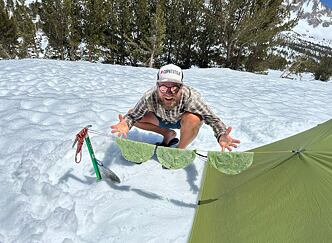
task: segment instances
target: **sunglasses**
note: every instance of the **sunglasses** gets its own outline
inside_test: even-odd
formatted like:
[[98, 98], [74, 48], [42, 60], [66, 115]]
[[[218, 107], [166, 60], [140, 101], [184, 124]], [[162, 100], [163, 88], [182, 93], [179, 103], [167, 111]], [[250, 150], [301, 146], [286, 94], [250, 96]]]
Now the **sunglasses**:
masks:
[[176, 85], [168, 87], [169, 86], [163, 85], [158, 85], [159, 91], [163, 94], [171, 93], [172, 94], [177, 94], [181, 88], [183, 86], [181, 85]]

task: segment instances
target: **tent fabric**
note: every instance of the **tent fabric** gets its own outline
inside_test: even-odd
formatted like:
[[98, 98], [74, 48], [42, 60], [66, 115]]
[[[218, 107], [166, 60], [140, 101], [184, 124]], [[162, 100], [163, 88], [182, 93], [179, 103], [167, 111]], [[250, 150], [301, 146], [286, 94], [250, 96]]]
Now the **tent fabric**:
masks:
[[245, 171], [237, 175], [228, 175], [221, 173], [210, 165], [206, 164], [198, 203], [189, 241], [190, 243], [215, 242], [221, 243], [264, 242], [331, 242], [332, 238], [332, 119], [311, 129], [280, 141], [251, 150], [254, 154], [253, 164]]

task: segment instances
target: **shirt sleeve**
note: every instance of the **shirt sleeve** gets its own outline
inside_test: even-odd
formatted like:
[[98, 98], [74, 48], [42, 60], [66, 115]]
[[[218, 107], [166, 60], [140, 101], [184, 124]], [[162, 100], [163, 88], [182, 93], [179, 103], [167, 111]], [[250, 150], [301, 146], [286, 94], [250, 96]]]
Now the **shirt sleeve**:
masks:
[[134, 108], [127, 113], [124, 117], [129, 128], [130, 129], [131, 129], [134, 123], [142, 118], [148, 112], [148, 108], [146, 98], [144, 95], [137, 103]]
[[192, 91], [185, 110], [192, 113], [197, 114], [201, 116], [205, 124], [211, 126], [214, 132], [214, 135], [217, 139], [219, 142], [219, 137], [224, 134], [227, 128], [226, 125], [222, 122], [220, 118], [215, 115], [211, 109], [205, 102], [197, 91], [191, 90]]

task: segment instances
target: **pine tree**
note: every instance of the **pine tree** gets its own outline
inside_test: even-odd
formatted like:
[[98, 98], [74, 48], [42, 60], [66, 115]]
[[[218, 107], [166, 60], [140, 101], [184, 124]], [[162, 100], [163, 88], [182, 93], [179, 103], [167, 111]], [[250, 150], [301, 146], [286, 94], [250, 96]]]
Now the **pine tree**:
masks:
[[165, 54], [163, 62], [166, 63], [172, 63], [177, 64], [180, 60], [180, 55], [179, 50], [181, 47], [181, 43], [182, 27], [183, 23], [181, 17], [183, 13], [183, 8], [181, 0], [166, 0], [165, 4], [167, 11], [165, 11], [166, 27]]
[[106, 11], [107, 7], [105, 0], [84, 0], [83, 21], [83, 34], [84, 40], [87, 46], [89, 58], [90, 61], [99, 59], [101, 55], [101, 45], [104, 41], [104, 33], [106, 29], [107, 15]]
[[0, 57], [10, 59], [8, 58], [13, 58], [16, 56], [17, 38], [18, 38], [17, 33], [17, 29], [16, 22], [14, 18], [10, 17], [10, 13], [7, 9], [5, 3], [1, 0], [0, 3]]
[[12, 13], [13, 13], [15, 9], [15, 5], [13, 0], [6, 0], [6, 8], [11, 14], [10, 15], [12, 15]]
[[30, 10], [26, 5], [25, 7], [25, 1], [23, 0], [18, 0], [14, 11], [14, 15], [13, 15], [17, 23], [18, 35], [20, 40], [18, 54], [20, 58], [28, 57], [29, 55], [36, 54], [36, 51], [37, 52], [35, 43], [36, 29], [35, 25], [32, 20], [32, 14]]
[[[252, 71], [264, 61], [267, 55], [267, 49], [274, 44], [274, 39], [281, 31], [290, 29], [296, 22], [292, 21], [285, 22], [289, 14], [289, 8], [282, 5], [283, 0], [245, 0], [223, 1], [213, 0], [212, 2], [219, 10], [216, 17], [216, 22], [218, 25], [219, 41], [223, 48], [220, 50], [220, 54], [225, 56], [225, 66], [230, 68], [237, 69], [243, 64], [247, 66], [247, 70]], [[246, 56], [249, 56], [246, 61], [244, 60]]]
[[198, 45], [197, 42], [199, 25], [201, 21], [201, 18], [203, 10], [203, 0], [187, 0], [183, 2], [183, 12], [181, 22], [182, 22], [181, 35], [181, 44], [179, 49], [180, 53], [180, 58], [182, 61], [178, 63], [184, 68], [189, 68], [193, 65], [194, 56], [196, 55], [195, 50]]
[[259, 71], [266, 70], [268, 67], [266, 60], [268, 55], [268, 51], [271, 46], [275, 46], [281, 43], [277, 35], [282, 31], [292, 29], [297, 20], [285, 22], [285, 20], [289, 14], [289, 7], [283, 6], [283, 0], [275, 1], [257, 1], [257, 5], [252, 7], [250, 13], [249, 29], [247, 26], [244, 34], [240, 41], [242, 47], [247, 48], [247, 52], [249, 53], [249, 57], [245, 63], [246, 70], [251, 71]]
[[49, 47], [53, 49], [53, 51], [50, 55], [52, 57], [59, 58], [63, 60], [67, 57], [69, 30], [68, 26], [69, 26], [69, 14], [71, 10], [70, 6], [69, 1], [65, 0], [52, 0], [54, 1], [46, 0], [42, 0], [41, 5], [40, 13], [42, 28], [44, 32], [48, 38], [49, 43]]
[[149, 35], [146, 39], [146, 41], [141, 43], [146, 51], [148, 58], [146, 63], [150, 68], [154, 66], [156, 57], [158, 57], [163, 52], [165, 36], [166, 28], [165, 18], [164, 1], [163, 2], [162, 0], [157, 2], [155, 13], [151, 18], [151, 26], [150, 30]]
[[40, 14], [42, 11], [42, 6], [41, 2], [35, 1], [37, 2], [31, 2], [29, 5], [29, 9], [31, 12], [32, 19], [35, 26], [36, 33], [35, 40], [34, 44], [35, 44], [36, 55], [37, 57], [41, 57], [44, 56], [43, 43], [43, 37], [42, 33], [44, 33], [42, 29], [42, 24], [40, 18]]
[[321, 57], [315, 69], [314, 74], [316, 80], [327, 81], [329, 80], [332, 75], [332, 56], [330, 56], [326, 55], [326, 56]]
[[129, 51], [129, 43], [131, 40], [129, 37], [132, 35], [133, 31], [132, 27], [133, 19], [132, 9], [132, 5], [131, 1], [123, 0], [118, 0], [117, 3], [117, 12], [119, 33], [118, 40], [118, 47], [117, 54], [116, 63], [124, 65], [126, 64], [130, 64], [131, 55]]
[[202, 15], [199, 21], [200, 21], [197, 36], [197, 50], [195, 63], [200, 67], [205, 68], [209, 67], [212, 62], [217, 59], [216, 57], [216, 53], [217, 37], [218, 35], [215, 22], [216, 9], [214, 5], [207, 4], [202, 6]]
[[144, 43], [150, 34], [150, 30], [151, 26], [150, 23], [152, 15], [151, 14], [151, 7], [148, 0], [136, 0], [138, 1], [133, 1], [131, 9], [133, 14], [130, 25], [130, 29], [132, 29], [131, 33], [126, 35], [126, 39], [128, 40], [128, 50], [130, 54], [130, 59], [131, 65], [140, 65], [145, 62], [146, 57], [146, 53], [142, 49], [142, 43]]
[[196, 54], [195, 48], [199, 46], [198, 39], [198, 30], [200, 27], [199, 25], [202, 19], [203, 3], [205, 1], [199, 0], [182, 0], [184, 1], [176, 0], [167, 0], [166, 3], [166, 37], [164, 62], [169, 63], [175, 63], [184, 68], [189, 68], [193, 64]]
[[82, 8], [83, 4], [81, 0], [66, 0], [65, 5], [68, 10], [68, 46], [67, 45], [70, 60], [77, 60], [82, 57], [81, 56], [77, 54], [80, 45], [82, 41], [83, 36], [82, 29], [82, 22], [81, 24], [82, 16]]
[[114, 64], [117, 63], [117, 57], [119, 49], [118, 42], [119, 44], [119, 36], [120, 36], [119, 32], [120, 32], [119, 28], [118, 9], [117, 0], [112, 0], [107, 2], [106, 9], [107, 16], [106, 19], [106, 27], [104, 31], [104, 40], [103, 45], [106, 49], [105, 62]]
[[[149, 0], [137, 0], [135, 4], [135, 0], [134, 2], [133, 7], [135, 18], [134, 16], [134, 21], [137, 27], [136, 30], [139, 37], [140, 37], [149, 32], [150, 22], [150, 16], [151, 7], [149, 3]], [[153, 4], [154, 3], [150, 4], [153, 5]]]
[[[147, 18], [149, 22], [148, 25], [146, 22], [146, 25], [134, 26], [135, 30], [137, 28], [141, 30], [132, 36], [136, 37], [132, 39], [128, 42], [130, 49], [132, 55], [133, 53], [133, 57], [138, 59], [140, 63], [146, 66], [151, 67], [155, 66], [155, 60], [162, 53], [164, 45], [165, 34], [166, 24], [165, 26], [164, 9], [165, 5], [163, 0], [161, 0], [156, 3], [156, 5], [151, 5], [151, 11], [145, 11], [150, 13], [151, 17]], [[134, 17], [137, 19], [137, 16]]]

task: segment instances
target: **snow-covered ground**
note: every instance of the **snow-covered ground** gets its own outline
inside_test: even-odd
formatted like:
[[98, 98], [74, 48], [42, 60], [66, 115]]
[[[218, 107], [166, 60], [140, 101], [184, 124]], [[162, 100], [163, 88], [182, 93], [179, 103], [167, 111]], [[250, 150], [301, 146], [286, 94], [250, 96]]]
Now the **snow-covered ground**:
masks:
[[[125, 112], [134, 105], [144, 91], [154, 85], [157, 71], [153, 69], [75, 62], [66, 62], [45, 60], [0, 61], [0, 195], [0, 242], [66, 242], [186, 242], [190, 232], [203, 169], [205, 163], [197, 157], [192, 165], [180, 170], [165, 170], [153, 159], [141, 165], [132, 164], [123, 158], [110, 133], [109, 126], [117, 122], [117, 115]], [[302, 81], [279, 78], [280, 72], [271, 71], [267, 76], [224, 69], [205, 69], [194, 68], [184, 71], [184, 82], [199, 90], [206, 101], [226, 124], [234, 128], [232, 135], [242, 141], [237, 151], [242, 151], [272, 142], [312, 127], [332, 117], [332, 82], [313, 81], [311, 75], [304, 75]], [[96, 182], [87, 149], [83, 146], [83, 159], [79, 165], [74, 162], [75, 149], [70, 148], [76, 133], [88, 124], [105, 135], [90, 134], [97, 158], [103, 161], [104, 165], [117, 173], [122, 182], [115, 184], [103, 181]], [[211, 128], [205, 125], [190, 147], [205, 150], [219, 150]], [[154, 143], [162, 140], [161, 136], [134, 128], [130, 133], [130, 139]]]

